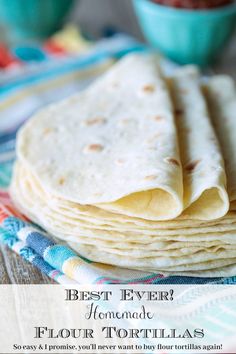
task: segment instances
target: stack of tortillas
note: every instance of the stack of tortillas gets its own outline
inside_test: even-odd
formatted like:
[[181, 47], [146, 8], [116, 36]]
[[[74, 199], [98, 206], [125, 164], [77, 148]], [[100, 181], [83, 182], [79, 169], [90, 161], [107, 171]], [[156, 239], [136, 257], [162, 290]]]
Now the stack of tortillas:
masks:
[[155, 57], [150, 54], [133, 54], [127, 56], [115, 65], [85, 91], [39, 112], [20, 129], [17, 141], [17, 156], [11, 188], [11, 196], [21, 211], [52, 234], [66, 241], [83, 256], [94, 261], [135, 269], [207, 276], [212, 275], [217, 276], [234, 274], [236, 267], [236, 200], [236, 93], [233, 81], [227, 76], [211, 77], [201, 88], [199, 72], [193, 67], [184, 67], [175, 71], [172, 77], [164, 77]]

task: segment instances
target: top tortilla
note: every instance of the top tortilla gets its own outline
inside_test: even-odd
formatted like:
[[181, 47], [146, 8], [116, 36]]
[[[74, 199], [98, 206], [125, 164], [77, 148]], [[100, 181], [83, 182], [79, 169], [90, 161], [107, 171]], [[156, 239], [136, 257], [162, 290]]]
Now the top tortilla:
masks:
[[82, 204], [99, 204], [115, 202], [122, 207], [125, 214], [138, 216], [149, 219], [168, 219], [177, 217], [183, 210], [183, 194], [182, 175], [176, 131], [170, 98], [164, 81], [161, 77], [155, 57], [150, 55], [130, 55], [116, 65], [86, 91], [40, 112], [23, 127], [18, 136], [17, 152], [19, 157], [26, 161], [30, 168], [40, 179], [45, 188], [65, 199]]
[[[184, 134], [186, 153], [180, 157], [176, 125], [171, 101], [165, 81], [162, 77], [155, 56], [148, 54], [131, 54], [123, 59], [84, 92], [45, 109], [34, 116], [19, 132], [17, 142], [17, 156], [40, 181], [43, 188], [50, 193], [63, 199], [83, 205], [93, 205], [108, 211], [149, 220], [167, 220], [177, 218], [187, 207], [186, 216], [190, 219], [213, 220], [226, 214], [229, 207], [223, 159], [209, 119], [203, 96], [195, 79], [185, 71], [176, 77], [178, 91], [180, 86], [184, 124], [183, 128], [194, 123], [194, 127], [190, 134]], [[191, 113], [191, 104], [196, 110], [193, 120]], [[188, 177], [183, 179], [183, 170], [187, 171]], [[186, 96], [184, 90], [189, 92]]]

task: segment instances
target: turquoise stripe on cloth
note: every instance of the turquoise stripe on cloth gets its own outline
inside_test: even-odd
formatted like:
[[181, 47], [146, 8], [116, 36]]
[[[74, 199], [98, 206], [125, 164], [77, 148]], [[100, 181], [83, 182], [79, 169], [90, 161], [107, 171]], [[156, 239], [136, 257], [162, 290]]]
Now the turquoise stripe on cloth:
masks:
[[0, 188], [6, 189], [9, 185], [12, 173], [12, 170], [13, 160], [5, 162], [0, 162]]
[[77, 257], [77, 254], [73, 251], [69, 249], [64, 246], [60, 245], [55, 245], [46, 250], [45, 254], [44, 255], [45, 260], [50, 264], [53, 264], [55, 268], [60, 270], [61, 271], [62, 271], [64, 262], [68, 261], [70, 258]]

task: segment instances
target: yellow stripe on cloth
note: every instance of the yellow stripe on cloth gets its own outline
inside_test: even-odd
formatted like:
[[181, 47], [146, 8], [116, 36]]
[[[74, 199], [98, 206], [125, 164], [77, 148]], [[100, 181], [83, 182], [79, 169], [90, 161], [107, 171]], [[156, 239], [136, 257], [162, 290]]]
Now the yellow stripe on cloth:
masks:
[[81, 80], [85, 80], [90, 78], [101, 74], [109, 68], [114, 62], [114, 60], [110, 59], [105, 62], [101, 63], [95, 67], [87, 69], [72, 72], [68, 74], [61, 75], [55, 78], [46, 80], [45, 82], [41, 82], [36, 84], [33, 84], [25, 88], [23, 88], [19, 91], [4, 99], [0, 103], [0, 111], [8, 108], [12, 105], [37, 93], [43, 93], [45, 94], [47, 90], [52, 90], [52, 89], [61, 87], [68, 83], [73, 82], [78, 79]]
[[85, 261], [81, 260], [83, 259], [78, 259], [76, 256], [75, 258], [73, 257], [68, 260], [63, 264], [62, 269], [63, 273], [67, 275], [69, 277], [73, 279], [75, 279], [75, 276], [77, 269], [83, 265], [84, 265]]

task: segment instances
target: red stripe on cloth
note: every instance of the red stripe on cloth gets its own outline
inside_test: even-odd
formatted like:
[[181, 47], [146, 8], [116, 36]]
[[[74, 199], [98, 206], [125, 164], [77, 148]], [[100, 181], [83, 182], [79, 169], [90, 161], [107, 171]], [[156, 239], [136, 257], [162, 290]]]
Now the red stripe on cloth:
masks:
[[9, 218], [9, 213], [6, 212], [5, 207], [4, 209], [2, 205], [0, 205], [0, 225], [8, 216]]
[[[28, 220], [24, 215], [20, 213], [14, 205], [8, 193], [1, 190], [0, 193], [0, 212], [2, 216], [4, 212], [5, 217], [4, 218], [11, 216], [15, 216], [24, 220]], [[1, 223], [4, 220], [0, 220]]]

